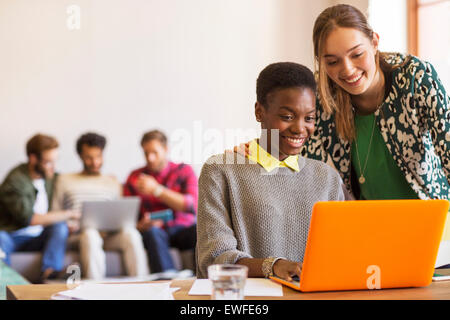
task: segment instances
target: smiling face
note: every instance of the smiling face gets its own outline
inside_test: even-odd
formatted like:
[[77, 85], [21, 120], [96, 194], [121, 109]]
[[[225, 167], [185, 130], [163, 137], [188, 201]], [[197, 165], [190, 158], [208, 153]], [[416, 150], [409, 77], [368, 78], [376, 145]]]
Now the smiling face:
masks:
[[328, 36], [325, 40], [323, 53], [321, 58], [327, 74], [336, 84], [352, 95], [356, 96], [368, 93], [376, 87], [377, 66], [375, 56], [378, 49], [378, 35], [374, 32], [373, 39], [368, 38], [364, 33], [356, 29], [337, 27]]
[[[279, 159], [283, 160], [291, 155], [296, 155], [300, 153], [301, 148], [307, 139], [313, 134], [315, 125], [315, 94], [310, 88], [294, 87], [293, 88], [279, 89], [268, 94], [266, 107], [257, 101], [255, 108], [255, 114], [257, 119], [261, 124], [261, 129], [267, 129], [267, 136], [268, 152], [275, 156], [279, 153]], [[271, 130], [279, 130], [279, 137], [278, 146], [270, 145], [271, 139]]]

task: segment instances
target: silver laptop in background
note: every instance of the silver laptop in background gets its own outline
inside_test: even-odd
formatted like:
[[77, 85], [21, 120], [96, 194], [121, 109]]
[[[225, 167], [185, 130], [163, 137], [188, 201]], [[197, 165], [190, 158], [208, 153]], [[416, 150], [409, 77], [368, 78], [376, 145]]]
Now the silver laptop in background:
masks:
[[141, 199], [138, 197], [127, 197], [113, 200], [103, 201], [86, 201], [82, 203], [81, 229], [92, 228], [103, 231], [116, 231], [128, 227], [136, 227]]

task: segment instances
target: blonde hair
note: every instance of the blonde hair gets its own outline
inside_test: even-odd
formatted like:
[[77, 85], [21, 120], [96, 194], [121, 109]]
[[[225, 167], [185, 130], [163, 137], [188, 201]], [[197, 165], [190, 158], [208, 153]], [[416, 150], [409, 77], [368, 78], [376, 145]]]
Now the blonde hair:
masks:
[[[352, 28], [360, 31], [370, 39], [373, 38], [374, 32], [370, 26], [364, 14], [355, 7], [348, 5], [340, 4], [326, 9], [319, 15], [315, 22], [313, 32], [313, 36], [315, 63], [315, 67], [318, 77], [318, 93], [321, 104], [326, 114], [335, 114], [335, 119], [336, 129], [339, 136], [348, 141], [352, 141], [355, 136], [354, 118], [353, 107], [351, 101], [351, 95], [336, 84], [328, 77], [322, 56], [325, 40], [332, 31], [338, 27]], [[377, 69], [381, 68], [384, 72], [391, 72], [396, 66], [390, 65], [386, 60], [387, 54], [377, 51], [375, 58]]]

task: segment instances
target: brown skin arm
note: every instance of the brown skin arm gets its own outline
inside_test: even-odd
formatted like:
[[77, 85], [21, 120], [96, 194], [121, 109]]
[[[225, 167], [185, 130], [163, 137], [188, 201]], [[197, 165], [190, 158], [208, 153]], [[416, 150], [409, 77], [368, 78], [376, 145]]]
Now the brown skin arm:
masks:
[[250, 155], [249, 148], [250, 141], [245, 143], [241, 143], [240, 145], [236, 146], [234, 146], [233, 150], [227, 150], [224, 152], [229, 153], [236, 153], [240, 154], [245, 157]]
[[[299, 263], [283, 259], [275, 261], [273, 268], [274, 275], [280, 278], [284, 279], [288, 281], [292, 281], [292, 276], [296, 275], [300, 278], [301, 270], [301, 263]], [[237, 264], [244, 265], [248, 267], [248, 277], [251, 278], [265, 277], [262, 271], [262, 264], [265, 259], [251, 258], [242, 258], [235, 263]]]
[[[296, 275], [300, 277], [301, 269], [301, 263], [299, 263], [283, 259], [279, 259], [281, 260], [276, 261], [273, 267], [273, 271], [276, 276], [280, 278], [284, 279], [288, 281], [292, 281], [292, 276]], [[236, 264], [239, 264], [247, 266], [249, 270], [248, 273], [248, 277], [264, 277], [264, 274], [262, 272], [262, 264], [265, 259], [249, 258], [244, 258], [237, 261]], [[232, 151], [227, 149], [226, 152], [230, 153], [234, 152], [246, 156], [250, 155], [249, 148], [250, 141], [246, 143], [242, 143], [238, 146], [235, 146]]]

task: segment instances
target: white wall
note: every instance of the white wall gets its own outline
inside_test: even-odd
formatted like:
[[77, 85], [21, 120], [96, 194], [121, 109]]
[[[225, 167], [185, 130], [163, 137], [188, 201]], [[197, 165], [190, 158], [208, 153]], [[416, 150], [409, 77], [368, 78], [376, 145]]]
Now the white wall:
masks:
[[[253, 114], [256, 77], [264, 66], [275, 61], [297, 61], [313, 68], [311, 36], [314, 19], [331, 1], [285, 0], [94, 0], [1, 0], [0, 5], [0, 114], [0, 179], [18, 162], [25, 160], [25, 142], [36, 132], [48, 133], [57, 137], [61, 145], [58, 167], [60, 172], [79, 171], [81, 166], [75, 151], [75, 141], [81, 133], [91, 130], [107, 135], [108, 143], [105, 153], [105, 173], [113, 173], [123, 181], [131, 170], [143, 164], [139, 141], [143, 132], [156, 127], [162, 129], [174, 140], [172, 144], [173, 158], [194, 164], [197, 174], [205, 157], [235, 143], [223, 136], [226, 130], [241, 128], [241, 137], [235, 142], [242, 141], [246, 129], [251, 129], [247, 139], [254, 137], [257, 127]], [[74, 15], [66, 12], [69, 5], [77, 5], [81, 10], [80, 30], [69, 30], [67, 22], [73, 22]], [[219, 141], [212, 144], [210, 139], [215, 135]]]
[[[418, 55], [423, 59], [432, 63], [436, 70], [448, 94], [450, 91], [450, 38], [449, 34], [450, 26], [450, 1], [444, 1], [440, 2], [435, 2], [434, 5], [427, 5], [426, 1], [419, 9], [418, 20], [419, 25], [418, 36], [418, 42], [419, 46], [418, 51]], [[428, 4], [433, 4], [433, 2], [429, 2]]]
[[396, 52], [407, 53], [407, 0], [369, 0], [369, 22], [376, 33], [377, 32], [380, 36], [380, 43], [379, 47], [381, 51], [390, 52]]
[[360, 10], [362, 12], [367, 15], [369, 3], [370, 0], [334, 0], [333, 2], [332, 0], [332, 5], [341, 4], [346, 4], [354, 6]]

